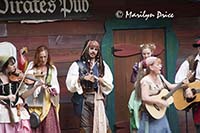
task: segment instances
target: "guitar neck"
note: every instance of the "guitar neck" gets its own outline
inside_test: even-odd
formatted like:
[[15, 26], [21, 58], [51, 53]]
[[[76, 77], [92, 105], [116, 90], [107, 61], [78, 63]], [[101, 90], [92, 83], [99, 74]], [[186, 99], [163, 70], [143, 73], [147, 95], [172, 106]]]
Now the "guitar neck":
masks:
[[176, 87], [172, 90], [165, 96], [164, 95], [164, 99], [168, 99], [169, 97], [173, 95], [173, 94], [176, 90], [180, 89], [181, 86], [183, 82], [179, 82], [181, 83], [178, 83]]

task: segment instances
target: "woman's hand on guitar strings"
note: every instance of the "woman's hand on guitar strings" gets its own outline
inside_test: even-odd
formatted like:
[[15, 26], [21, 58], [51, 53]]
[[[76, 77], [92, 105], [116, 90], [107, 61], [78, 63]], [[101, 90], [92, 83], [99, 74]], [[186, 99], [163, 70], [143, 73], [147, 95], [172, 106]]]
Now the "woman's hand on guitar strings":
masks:
[[163, 99], [159, 100], [159, 102], [158, 106], [161, 108], [168, 107], [169, 105], [167, 101], [165, 100], [161, 100]]

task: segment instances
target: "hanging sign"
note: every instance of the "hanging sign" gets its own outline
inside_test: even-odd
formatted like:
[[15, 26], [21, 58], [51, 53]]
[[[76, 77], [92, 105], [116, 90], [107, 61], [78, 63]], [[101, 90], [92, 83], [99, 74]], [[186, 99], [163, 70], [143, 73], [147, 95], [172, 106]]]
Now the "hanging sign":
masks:
[[0, 0], [0, 21], [3, 20], [9, 21], [24, 20], [35, 20], [64, 19], [84, 19], [90, 17], [89, 10], [91, 5], [90, 0]]

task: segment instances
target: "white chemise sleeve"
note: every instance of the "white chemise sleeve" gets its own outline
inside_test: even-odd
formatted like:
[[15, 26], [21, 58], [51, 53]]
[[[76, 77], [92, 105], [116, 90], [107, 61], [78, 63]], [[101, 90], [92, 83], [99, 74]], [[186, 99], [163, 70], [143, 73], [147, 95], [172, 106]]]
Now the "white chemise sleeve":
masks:
[[55, 88], [57, 93], [59, 94], [60, 92], [60, 88], [58, 80], [58, 77], [56, 76], [58, 76], [56, 67], [53, 65], [52, 64], [53, 70], [52, 68], [52, 73], [51, 86], [52, 84], [51, 88]]
[[186, 78], [189, 71], [189, 63], [186, 59], [181, 65], [178, 70], [175, 76], [175, 83], [180, 83], [181, 82]]
[[78, 92], [78, 94], [82, 94], [83, 92], [83, 90], [80, 84], [79, 79], [79, 67], [77, 63], [75, 62], [73, 62], [68, 71], [66, 79], [66, 85], [68, 90], [73, 93], [76, 92]]
[[108, 85], [104, 86], [101, 86], [101, 89], [103, 93], [107, 95], [112, 91], [114, 86], [113, 83], [113, 76], [111, 71], [109, 67], [105, 62], [104, 60], [105, 72], [103, 78], [103, 79], [106, 83]]

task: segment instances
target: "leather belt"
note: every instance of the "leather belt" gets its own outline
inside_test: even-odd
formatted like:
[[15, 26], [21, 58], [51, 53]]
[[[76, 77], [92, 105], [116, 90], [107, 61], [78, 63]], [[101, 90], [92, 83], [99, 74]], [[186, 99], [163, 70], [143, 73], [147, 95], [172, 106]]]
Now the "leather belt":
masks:
[[84, 87], [83, 92], [95, 92], [95, 88], [85, 88]]

